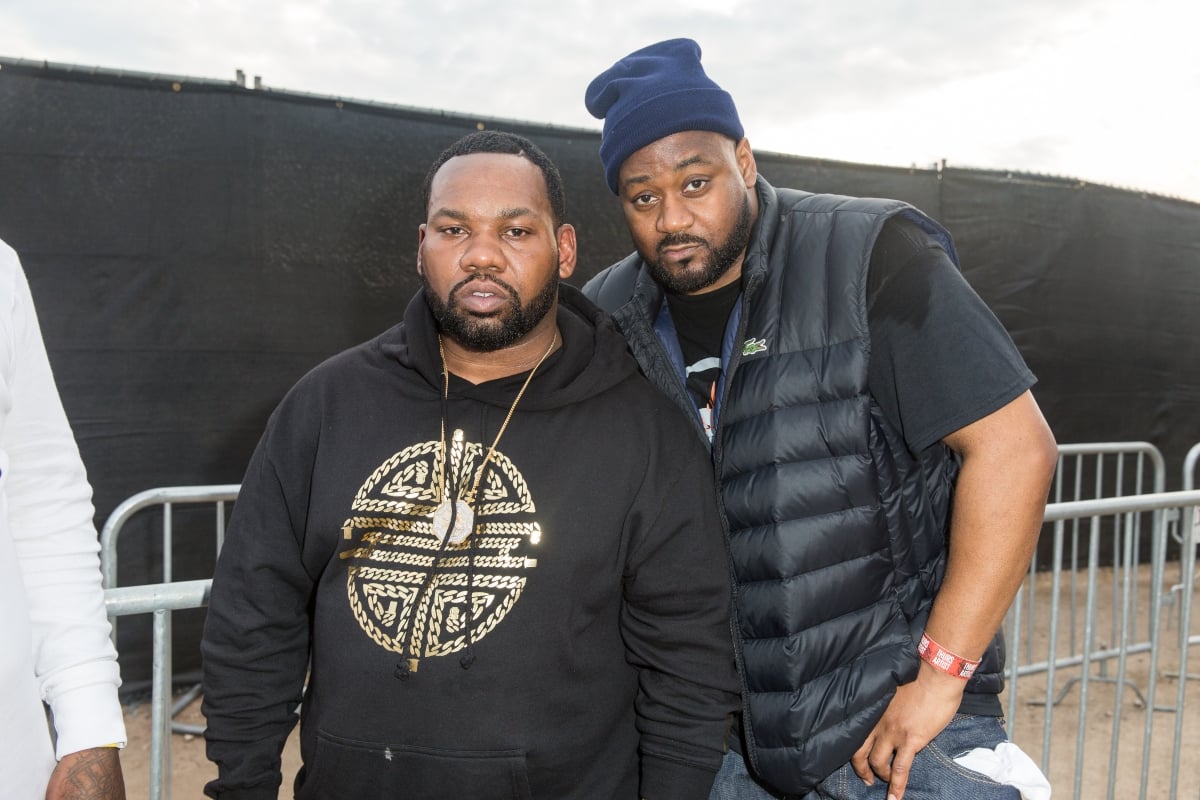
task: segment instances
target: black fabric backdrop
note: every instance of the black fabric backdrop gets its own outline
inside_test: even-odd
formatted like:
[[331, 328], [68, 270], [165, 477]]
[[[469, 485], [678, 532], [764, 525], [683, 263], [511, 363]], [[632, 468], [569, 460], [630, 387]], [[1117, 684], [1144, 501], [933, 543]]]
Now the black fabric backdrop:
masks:
[[[0, 58], [0, 237], [18, 250], [28, 273], [59, 387], [94, 487], [98, 528], [121, 499], [158, 486], [237, 483], [269, 412], [291, 384], [318, 361], [393, 324], [418, 285], [414, 265], [421, 182], [431, 159], [458, 137], [481, 126], [509, 129], [533, 138], [560, 165], [568, 195], [568, 217], [578, 227], [581, 257], [577, 285], [631, 249], [617, 206], [601, 179], [595, 132], [243, 88], [230, 83], [93, 72]], [[1169, 464], [1168, 488], [1178, 488], [1183, 453], [1200, 438], [1200, 205], [1072, 181], [957, 169], [896, 169], [760, 153], [759, 170], [773, 183], [813, 191], [904, 198], [939, 219], [953, 232], [969, 280], [1005, 323], [1040, 380], [1035, 392], [1060, 442], [1149, 440], [1162, 450]], [[184, 507], [176, 511], [174, 578], [208, 577], [212, 569], [211, 508]], [[157, 514], [141, 515], [121, 532], [120, 584], [155, 582], [161, 574]], [[119, 625], [126, 686], [141, 686], [149, 671], [149, 621], [132, 617]], [[176, 670], [194, 668], [202, 610], [176, 613]]]

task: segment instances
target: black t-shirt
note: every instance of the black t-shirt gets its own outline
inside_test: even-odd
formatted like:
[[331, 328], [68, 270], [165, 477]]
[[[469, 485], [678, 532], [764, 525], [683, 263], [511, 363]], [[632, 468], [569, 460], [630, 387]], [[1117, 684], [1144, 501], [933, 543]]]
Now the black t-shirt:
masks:
[[684, 358], [687, 387], [698, 409], [712, 408], [721, 372], [720, 360], [725, 326], [741, 290], [740, 283], [736, 281], [711, 292], [697, 295], [667, 294], [668, 305]]
[[[911, 452], [918, 453], [955, 431], [999, 409], [1029, 388], [1035, 380], [1005, 329], [970, 286], [935, 238], [906, 218], [893, 218], [885, 224], [873, 251], [868, 276], [867, 299], [871, 352], [868, 374], [869, 391], [893, 427], [902, 434]], [[741, 289], [738, 282], [713, 292], [687, 297], [668, 295], [668, 305], [688, 370], [688, 388], [700, 410], [710, 404], [713, 383], [719, 379], [721, 346], [726, 323]]]
[[875, 244], [868, 275], [867, 298], [871, 352], [868, 375], [870, 393], [913, 452], [918, 453], [951, 433], [999, 409], [1028, 389], [1036, 381], [1003, 326], [972, 288], [934, 238], [909, 219], [894, 218], [886, 224]]

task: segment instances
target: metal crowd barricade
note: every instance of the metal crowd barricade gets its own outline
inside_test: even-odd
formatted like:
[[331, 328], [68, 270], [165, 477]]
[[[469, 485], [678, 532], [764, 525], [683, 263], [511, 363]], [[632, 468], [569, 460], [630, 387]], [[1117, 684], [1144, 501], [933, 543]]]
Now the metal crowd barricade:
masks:
[[[1169, 598], [1173, 612], [1175, 608], [1175, 600], [1189, 595], [1184, 594], [1185, 586], [1185, 559], [1187, 549], [1194, 550], [1200, 543], [1200, 508], [1196, 508], [1189, 516], [1185, 511], [1177, 510], [1168, 514], [1168, 526], [1172, 537], [1180, 546], [1180, 575], [1179, 582], [1171, 587]], [[1197, 467], [1200, 462], [1200, 443], [1196, 443], [1189, 451], [1185, 457], [1182, 474], [1182, 486], [1185, 491], [1196, 488], [1197, 480]], [[1196, 675], [1188, 675], [1192, 679], [1200, 678]]]
[[156, 506], [161, 506], [163, 516], [162, 525], [163, 573], [161, 582], [168, 583], [172, 582], [172, 539], [173, 507], [178, 504], [216, 503], [215, 535], [218, 552], [223, 541], [225, 525], [225, 503], [235, 501], [240, 488], [239, 484], [163, 487], [146, 490], [129, 497], [115, 508], [106, 521], [100, 534], [102, 575], [105, 588], [115, 588], [118, 578], [118, 566], [117, 543], [124, 524], [139, 511]]
[[[1045, 521], [1053, 524], [1054, 568], [1051, 573], [1048, 652], [1045, 661], [1024, 664], [1012, 657], [1008, 667], [1008, 714], [1016, 740], [1030, 750], [1033, 705], [1041, 706], [1041, 766], [1055, 784], [1064, 784], [1066, 764], [1072, 763], [1073, 798], [1098, 797], [1104, 787], [1108, 797], [1134, 797], [1133, 778], [1137, 776], [1136, 796], [1146, 799], [1152, 762], [1159, 774], [1166, 773], [1167, 757], [1161, 748], [1152, 751], [1155, 711], [1175, 714], [1169, 755], [1171, 800], [1178, 796], [1180, 758], [1184, 751], [1183, 735], [1186, 681], [1179, 679], [1172, 704], [1159, 704], [1159, 676], [1165, 660], [1178, 659], [1178, 674], [1187, 675], [1189, 647], [1200, 643], [1200, 636], [1190, 635], [1192, 595], [1194, 588], [1195, 547], [1183, 551], [1185, 581], [1178, 638], [1172, 643], [1163, 620], [1164, 578], [1168, 534], [1163, 510], [1200, 507], [1200, 490], [1053, 503], [1047, 507]], [[1100, 621], [1101, 567], [1098, 549], [1108, 521], [1126, 534], [1134, 529], [1132, 517], [1152, 514], [1154, 522], [1150, 524], [1150, 575], [1144, 601], [1149, 607], [1147, 639], [1135, 640], [1134, 567], [1135, 536], [1121, 535], [1119, 558], [1123, 575], [1115, 608], [1117, 637], [1105, 647], [1090, 646], [1077, 653], [1068, 645], [1065, 655], [1058, 651], [1067, 638], [1058, 634], [1062, 600], [1067, 594], [1062, 581], [1064, 543], [1077, 520], [1087, 545], [1084, 641], [1091, 643]], [[1121, 768], [1119, 747], [1126, 710], [1125, 695], [1131, 661], [1146, 672], [1147, 687], [1143, 704], [1141, 763], [1137, 772]], [[1080, 687], [1073, 759], [1051, 758], [1051, 745], [1055, 728], [1055, 681], [1061, 671], [1069, 671]], [[1100, 679], [1092, 674], [1091, 665], [1115, 660], [1117, 670], [1112, 689], [1111, 731], [1106, 754], [1087, 746], [1089, 713], [1095, 727], [1099, 692], [1093, 685]], [[1195, 797], [1199, 786], [1190, 786], [1187, 796]], [[1092, 764], [1085, 772], [1085, 755], [1090, 753]], [[1044, 688], [1033, 676], [1044, 676]], [[1018, 715], [1017, 698], [1025, 702]], [[1019, 602], [1013, 606], [1019, 616], [1022, 607]]]
[[1183, 470], [1183, 485], [1186, 491], [1195, 488], [1195, 484], [1197, 479], [1197, 465], [1200, 464], [1200, 443], [1197, 443], [1190, 449], [1185, 458]]
[[132, 614], [153, 613], [151, 730], [149, 800], [170, 800], [171, 752], [171, 715], [168, 710], [172, 697], [171, 634], [170, 617], [171, 611], [207, 606], [212, 580], [206, 579], [149, 585], [109, 588], [104, 592], [109, 619]]
[[[1052, 504], [1163, 492], [1165, 488], [1165, 462], [1159, 450], [1148, 442], [1098, 442], [1058, 445], [1059, 456], [1049, 500]], [[1044, 625], [1048, 613], [1038, 592], [1039, 556], [1035, 551], [1026, 580], [1009, 613], [1006, 625], [1010, 665], [1044, 663], [1043, 654], [1039, 652], [1039, 625]], [[1142, 550], [1142, 515], [1136, 514], [1127, 519], [1115, 519], [1110, 522], [1114, 568], [1111, 579], [1112, 624], [1107, 633], [1110, 644], [1117, 639], [1117, 605], [1123, 591], [1122, 580], [1130, 580], [1133, 604], [1132, 619], [1139, 621], [1138, 564]], [[1078, 656], [1088, 649], [1095, 649], [1099, 630], [1085, 631], [1076, 610], [1081, 608], [1080, 563], [1087, 553], [1081, 545], [1082, 519], [1073, 519], [1067, 528], [1066, 564], [1062, 564], [1063, 552], [1057, 551], [1052, 569], [1064, 569], [1068, 572], [1069, 598], [1065, 623], [1070, 655]], [[1123, 547], [1132, 545], [1133, 560], [1127, 568], [1118, 557]], [[1098, 680], [1111, 682], [1107, 660], [1100, 660]], [[1076, 683], [1077, 679], [1063, 687], [1058, 703]], [[1060, 633], [1057, 623], [1050, 632], [1051, 641]]]
[[[1195, 590], [1197, 529], [1181, 526], [1179, 626], [1173, 638], [1164, 622], [1165, 566], [1172, 511], [1184, 520], [1200, 513], [1200, 490], [1195, 489], [1200, 443], [1191, 449], [1185, 462], [1184, 492], [1162, 492], [1162, 460], [1156, 449], [1144, 443], [1061, 445], [1056, 487], [1044, 518], [1053, 535], [1052, 569], [1040, 579], [1049, 582], [1049, 602], [1035, 603], [1036, 561], [1007, 619], [1011, 645], [1007, 671], [1007, 714], [1015, 740], [1035, 756], [1033, 726], [1041, 729], [1040, 764], [1060, 790], [1069, 777], [1076, 797], [1098, 797], [1105, 786], [1108, 798], [1134, 796], [1131, 781], [1137, 779], [1137, 797], [1146, 799], [1151, 768], [1163, 773], [1169, 756], [1170, 800], [1179, 797], [1187, 680], [1177, 679], [1173, 700], [1160, 704], [1160, 676], [1188, 676], [1189, 649], [1200, 642], [1191, 632], [1193, 595]], [[170, 735], [178, 708], [172, 708], [171, 611], [206, 606], [211, 580], [171, 582], [170, 549], [173, 504], [216, 502], [218, 549], [224, 536], [224, 503], [237, 499], [238, 485], [155, 488], [129, 498], [112, 513], [101, 534], [102, 567], [109, 615], [114, 618], [127, 614], [154, 613], [150, 799], [170, 800]], [[123, 524], [138, 511], [155, 506], [163, 506], [164, 584], [116, 588], [116, 542]], [[1056, 721], [1056, 678], [1065, 671], [1080, 688], [1072, 758], [1050, 758]], [[1063, 464], [1089, 455], [1096, 458], [1092, 485], [1097, 493], [1143, 487], [1145, 459], [1152, 464], [1153, 493], [1088, 498], [1076, 467], [1072, 499], [1067, 500]], [[1097, 684], [1112, 684], [1113, 704], [1105, 770], [1084, 762], [1097, 757], [1094, 745], [1089, 752], [1087, 716], [1103, 699]], [[1125, 690], [1131, 685], [1143, 710], [1140, 770], [1122, 769], [1119, 744], [1126, 715]], [[1111, 608], [1113, 633], [1109, 643], [1097, 643], [1102, 592], [1100, 542], [1111, 535], [1114, 549]], [[1153, 746], [1156, 714], [1174, 714], [1169, 753]], [[1138, 555], [1148, 530], [1150, 557], [1148, 587], [1138, 583]], [[1130, 663], [1146, 668], [1148, 684], [1144, 695], [1128, 678]], [[1086, 553], [1086, 592], [1081, 605], [1076, 586], [1080, 552]], [[1034, 629], [1048, 633], [1045, 657], [1034, 662]], [[1105, 457], [1135, 458], [1132, 467], [1119, 460], [1112, 471], [1104, 470]], [[1074, 619], [1082, 608], [1084, 646], [1078, 646]], [[1059, 630], [1064, 600], [1072, 622], [1068, 631]], [[1115, 660], [1117, 675], [1110, 678], [1104, 669]], [[1069, 570], [1070, 590], [1064, 587], [1063, 571]], [[1149, 607], [1145, 620], [1139, 619], [1139, 607]], [[1111, 490], [1103, 479], [1105, 473], [1114, 478]], [[1041, 709], [1036, 726], [1027, 718]], [[1196, 796], [1200, 786], [1190, 786], [1187, 796]], [[1068, 542], [1073, 551], [1069, 561], [1064, 558]], [[1200, 784], [1200, 773], [1184, 777]], [[1100, 675], [1091, 674], [1093, 663], [1100, 665]], [[1012, 635], [1027, 628], [1027, 636]], [[1136, 635], [1143, 624], [1145, 636]]]
[[[1183, 478], [1182, 485], [1185, 491], [1196, 488], [1200, 463], [1200, 443], [1196, 443], [1189, 451], [1185, 457], [1183, 469]], [[1190, 544], [1185, 534], [1181, 532], [1180, 545], [1185, 548], [1190, 546], [1193, 550], [1200, 542], [1200, 509], [1196, 509], [1191, 520], [1191, 537]]]
[[[1059, 457], [1050, 499], [1051, 503], [1162, 492], [1165, 487], [1165, 462], [1159, 450], [1149, 442], [1098, 442], [1094, 443], [1060, 444], [1058, 448]], [[1151, 475], [1146, 474], [1147, 461], [1152, 469]]]
[[[129, 497], [115, 508], [106, 521], [100, 533], [101, 569], [104, 589], [116, 588], [118, 581], [118, 540], [125, 524], [138, 513], [148, 508], [161, 507], [162, 565], [162, 582], [167, 585], [173, 581], [173, 513], [176, 505], [214, 503], [216, 515], [214, 529], [216, 550], [219, 551], [223, 543], [226, 519], [226, 503], [236, 500], [240, 488], [239, 484], [163, 487], [146, 490]], [[171, 715], [172, 719], [191, 703], [200, 694], [200, 686], [195, 686], [179, 698], [173, 705]], [[197, 735], [203, 732], [203, 727], [172, 721], [172, 731]], [[171, 637], [171, 620], [169, 614], [160, 621], [166, 626], [168, 641]], [[112, 620], [112, 636], [115, 644], [117, 621]]]

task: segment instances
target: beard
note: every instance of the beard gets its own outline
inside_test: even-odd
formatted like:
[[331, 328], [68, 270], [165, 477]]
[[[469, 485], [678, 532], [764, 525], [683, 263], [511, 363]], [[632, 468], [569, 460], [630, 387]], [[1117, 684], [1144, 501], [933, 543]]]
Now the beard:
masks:
[[422, 274], [425, 299], [440, 331], [468, 350], [479, 352], [491, 352], [514, 345], [531, 332], [553, 307], [558, 295], [559, 279], [555, 272], [527, 305], [523, 305], [519, 294], [515, 288], [492, 275], [489, 279], [508, 293], [508, 303], [504, 308], [484, 316], [462, 311], [455, 297], [460, 289], [476, 279], [474, 275], [456, 284], [450, 291], [447, 299], [440, 298], [433, 292], [426, 276]]
[[[725, 241], [714, 248], [709, 241], [704, 238], [684, 233], [666, 234], [658, 243], [653, 257], [642, 254], [652, 276], [667, 292], [675, 294], [692, 294], [711, 286], [719, 280], [743, 254], [749, 242], [752, 224], [750, 200], [748, 193], [743, 199], [735, 224]], [[665, 248], [680, 245], [700, 245], [708, 251], [708, 258], [694, 271], [687, 269], [695, 264], [698, 256], [690, 259], [673, 269], [664, 264], [661, 255]]]

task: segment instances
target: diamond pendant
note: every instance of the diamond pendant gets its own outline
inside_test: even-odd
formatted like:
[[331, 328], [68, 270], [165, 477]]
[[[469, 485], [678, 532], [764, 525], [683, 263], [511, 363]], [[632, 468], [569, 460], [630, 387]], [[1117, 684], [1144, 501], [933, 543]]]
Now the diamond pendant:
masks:
[[[461, 499], [454, 502], [454, 525], [450, 535], [449, 541], [451, 545], [459, 545], [467, 539], [473, 529], [474, 515], [470, 506]], [[449, 500], [443, 500], [437, 507], [430, 517], [434, 531], [440, 542], [444, 542], [450, 526], [451, 516], [451, 506]]]

